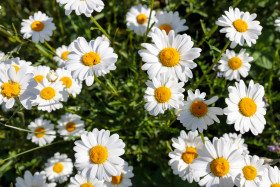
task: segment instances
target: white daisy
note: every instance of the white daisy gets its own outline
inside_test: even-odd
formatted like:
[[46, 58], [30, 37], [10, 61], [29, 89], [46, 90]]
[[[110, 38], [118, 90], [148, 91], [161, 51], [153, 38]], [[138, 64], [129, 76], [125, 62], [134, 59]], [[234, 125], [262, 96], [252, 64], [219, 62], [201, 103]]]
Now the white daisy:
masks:
[[56, 49], [56, 55], [58, 55], [54, 57], [54, 59], [58, 64], [58, 66], [62, 68], [64, 67], [66, 62], [68, 59], [67, 57], [70, 52], [72, 51], [71, 46], [72, 45], [68, 46], [63, 45], [63, 46], [60, 47]]
[[157, 28], [156, 27], [154, 31], [151, 35], [153, 42], [153, 44], [144, 43], [140, 45], [147, 49], [143, 50], [139, 50], [138, 52], [142, 59], [145, 63], [142, 67], [142, 70], [147, 70], [150, 80], [162, 73], [166, 72], [184, 82], [188, 82], [188, 78], [192, 78], [193, 76], [191, 69], [195, 68], [198, 65], [192, 61], [200, 56], [201, 48], [192, 48], [194, 43], [191, 41], [191, 37], [185, 34], [181, 35], [175, 35], [175, 31], [170, 31], [168, 36], [165, 31], [162, 31]]
[[53, 22], [53, 18], [48, 17], [45, 13], [40, 12], [42, 11], [37, 11], [39, 12], [34, 13], [34, 16], [30, 16], [29, 19], [24, 19], [22, 23], [20, 24], [22, 25], [21, 32], [23, 34], [23, 38], [26, 39], [32, 37], [32, 41], [36, 43], [37, 43], [40, 41], [42, 43], [44, 43], [45, 39], [47, 41], [49, 41], [51, 36], [52, 36], [53, 32], [56, 28]]
[[91, 177], [86, 178], [80, 175], [81, 174], [76, 174], [75, 177], [71, 177], [70, 179], [70, 183], [68, 187], [106, 187], [106, 186], [103, 181], [100, 181], [95, 178], [89, 178]]
[[71, 45], [73, 51], [68, 54], [67, 58], [69, 59], [66, 64], [66, 69], [72, 72], [73, 78], [77, 78], [81, 81], [85, 80], [87, 86], [91, 86], [94, 81], [94, 75], [98, 76], [102, 76], [108, 73], [112, 70], [116, 69], [115, 63], [116, 63], [118, 56], [113, 52], [113, 48], [109, 47], [110, 43], [106, 41], [102, 41], [102, 37], [97, 37], [96, 40], [92, 40], [88, 43], [83, 37], [78, 37]]
[[280, 172], [277, 166], [272, 167], [270, 166], [268, 167], [264, 170], [264, 174], [262, 178], [262, 180], [260, 184], [261, 187], [280, 187]]
[[103, 129], [99, 131], [96, 127], [92, 132], [88, 132], [81, 135], [81, 140], [75, 141], [75, 145], [74, 148], [76, 161], [75, 166], [81, 173], [83, 177], [97, 178], [99, 180], [105, 180], [109, 182], [112, 180], [112, 176], [117, 176], [121, 174], [122, 167], [124, 164], [124, 160], [120, 156], [124, 154], [125, 150], [124, 149], [125, 145], [123, 141], [119, 139], [119, 135], [115, 134], [110, 136], [110, 131]]
[[224, 112], [227, 116], [227, 124], [234, 124], [235, 130], [240, 131], [241, 135], [250, 130], [255, 136], [262, 132], [266, 123], [264, 116], [266, 114], [265, 105], [263, 100], [264, 94], [264, 87], [258, 83], [254, 84], [253, 80], [250, 81], [248, 89], [242, 79], [239, 83], [237, 82], [235, 83], [235, 87], [229, 86], [228, 90], [229, 92], [229, 98], [226, 98], [225, 100], [228, 106], [224, 110]]
[[[35, 119], [35, 121], [30, 123], [28, 126], [28, 129], [34, 132], [39, 132], [37, 133], [28, 133], [27, 138], [27, 139], [31, 139], [32, 142], [41, 146], [51, 143], [55, 138], [56, 137], [55, 135], [54, 126], [51, 122], [51, 121], [43, 119], [42, 117]], [[44, 134], [38, 134], [40, 133], [46, 133]]]
[[255, 14], [251, 14], [248, 12], [243, 12], [241, 11], [237, 8], [234, 9], [230, 6], [229, 11], [225, 11], [226, 15], [222, 15], [216, 22], [217, 25], [220, 26], [225, 27], [219, 31], [222, 33], [226, 33], [226, 37], [232, 42], [230, 47], [233, 48], [238, 44], [241, 46], [245, 45], [244, 44], [244, 40], [245, 40], [248, 46], [251, 47], [251, 43], [255, 44], [258, 37], [261, 34], [262, 28], [259, 21], [254, 21], [254, 19], [258, 16], [254, 13]]
[[193, 175], [192, 171], [190, 167], [193, 162], [199, 155], [197, 154], [197, 150], [202, 148], [203, 144], [201, 137], [198, 136], [198, 132], [197, 131], [191, 132], [193, 131], [189, 131], [188, 134], [184, 131], [182, 130], [178, 139], [174, 138], [172, 138], [172, 145], [175, 149], [174, 151], [169, 153], [169, 157], [171, 158], [168, 163], [171, 167], [175, 175], [179, 175], [180, 176], [182, 180], [187, 180], [190, 184], [194, 181], [198, 182], [199, 178], [197, 177], [193, 177]]
[[157, 116], [159, 113], [163, 114], [165, 110], [167, 110], [171, 108], [178, 108], [183, 105], [184, 95], [183, 96], [184, 88], [183, 89], [184, 84], [183, 82], [177, 82], [179, 81], [175, 78], [166, 74], [161, 74], [159, 78], [160, 79], [158, 79], [154, 77], [151, 82], [149, 79], [146, 83], [148, 87], [145, 92], [144, 100], [146, 101], [145, 108], [149, 113], [151, 115]]
[[223, 54], [220, 61], [219, 60], [220, 66], [219, 64], [218, 68], [222, 73], [223, 71], [223, 76], [228, 80], [232, 80], [234, 79], [238, 81], [240, 80], [240, 75], [245, 78], [246, 77], [247, 77], [251, 66], [249, 62], [253, 61], [253, 57], [250, 57], [248, 53], [245, 53], [246, 49], [241, 49], [239, 53], [237, 55], [234, 51], [230, 50], [226, 50], [226, 53]]
[[103, 34], [101, 37], [102, 41], [105, 41], [110, 42], [110, 40]]
[[64, 86], [62, 81], [57, 81], [53, 83], [49, 82], [48, 81], [47, 79], [43, 79], [36, 87], [40, 92], [37, 96], [36, 99], [33, 100], [33, 104], [36, 105], [38, 105], [38, 110], [41, 110], [50, 112], [63, 107], [61, 101], [66, 102], [69, 95], [65, 89], [65, 86]]
[[56, 185], [56, 183], [52, 183], [48, 184], [46, 181], [46, 176], [44, 171], [40, 172], [36, 172], [33, 176], [30, 171], [26, 170], [23, 178], [19, 177], [16, 178], [16, 187], [55, 187]]
[[3, 63], [11, 65], [15, 68], [15, 69], [17, 73], [19, 69], [23, 66], [27, 66], [27, 72], [29, 73], [33, 73], [33, 68], [32, 63], [28, 61], [22, 60], [18, 57], [14, 58], [11, 58], [6, 61], [3, 61]]
[[50, 67], [46, 66], [36, 66], [38, 67], [34, 67], [33, 70], [33, 77], [36, 81], [38, 83], [42, 81], [43, 81], [44, 77], [45, 79], [47, 75], [50, 71]]
[[236, 176], [240, 173], [243, 166], [245, 165], [241, 150], [236, 149], [236, 146], [227, 141], [222, 138], [219, 139], [214, 136], [213, 145], [210, 141], [206, 141], [202, 149], [197, 150], [199, 157], [195, 159], [190, 168], [193, 169], [193, 177], [202, 177], [199, 182], [199, 185], [208, 187], [212, 186], [219, 187], [217, 186], [226, 187], [230, 187], [234, 186], [234, 180]]
[[1, 51], [0, 52], [0, 62], [5, 61], [3, 60], [7, 60], [3, 57], [5, 57], [5, 53]]
[[[57, 127], [58, 129], [58, 133], [61, 135], [78, 136], [80, 136], [84, 131], [84, 123], [81, 119], [81, 117], [75, 114], [67, 113], [62, 116], [61, 116], [60, 120], [57, 121], [58, 125]], [[66, 139], [71, 138], [66, 136], [63, 138]]]
[[242, 135], [240, 134], [237, 135], [236, 133], [225, 133], [224, 135], [223, 133], [223, 138], [228, 141], [229, 141], [233, 144], [236, 145], [239, 150], [242, 151], [242, 155], [244, 155], [244, 156], [249, 154], [249, 152], [247, 144], [243, 143], [246, 141], [242, 138]]
[[217, 107], [208, 107], [219, 99], [215, 96], [208, 100], [205, 100], [206, 93], [205, 92], [199, 93], [201, 92], [197, 89], [196, 89], [194, 94], [191, 90], [188, 90], [188, 94], [187, 101], [184, 101], [184, 105], [179, 109], [182, 109], [178, 112], [179, 116], [177, 119], [181, 122], [186, 129], [194, 131], [198, 129], [200, 133], [201, 132], [206, 129], [215, 122], [220, 123], [220, 121], [217, 117], [217, 115], [221, 115], [223, 114], [223, 110], [221, 108]]
[[[146, 33], [148, 25], [149, 17], [151, 9], [146, 6], [146, 5], [139, 4], [139, 5], [131, 7], [129, 11], [127, 12], [126, 17], [126, 24], [128, 28], [132, 30], [138, 35], [142, 35]], [[150, 26], [155, 22], [155, 11], [152, 11], [151, 17]]]
[[103, 10], [104, 6], [104, 4], [102, 0], [56, 0], [59, 4], [61, 6], [66, 5], [64, 6], [65, 10], [65, 14], [68, 15], [73, 11], [78, 15], [85, 14], [85, 16], [90, 17], [94, 10], [95, 11], [100, 12]]
[[275, 30], [280, 32], [280, 17], [279, 17], [275, 20], [275, 24], [274, 24], [276, 28], [277, 29]]

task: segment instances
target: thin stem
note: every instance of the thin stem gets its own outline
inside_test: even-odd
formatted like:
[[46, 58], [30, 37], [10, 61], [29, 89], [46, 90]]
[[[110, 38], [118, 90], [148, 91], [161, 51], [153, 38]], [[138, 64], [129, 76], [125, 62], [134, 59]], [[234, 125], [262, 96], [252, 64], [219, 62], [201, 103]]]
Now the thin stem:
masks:
[[150, 10], [150, 14], [149, 15], [147, 28], [144, 41], [146, 41], [149, 31], [150, 24], [151, 20], [152, 10], [153, 10], [154, 0], [151, 1]]
[[51, 51], [52, 52], [56, 55], [56, 50], [52, 47], [51, 46], [46, 40], [44, 42], [45, 44]]
[[203, 132], [200, 134], [200, 135], [203, 142], [203, 144], [205, 144], [205, 140]]
[[90, 16], [91, 19], [100, 30], [110, 41], [111, 39], [110, 37], [106, 32], [98, 23], [91, 14], [91, 18]]

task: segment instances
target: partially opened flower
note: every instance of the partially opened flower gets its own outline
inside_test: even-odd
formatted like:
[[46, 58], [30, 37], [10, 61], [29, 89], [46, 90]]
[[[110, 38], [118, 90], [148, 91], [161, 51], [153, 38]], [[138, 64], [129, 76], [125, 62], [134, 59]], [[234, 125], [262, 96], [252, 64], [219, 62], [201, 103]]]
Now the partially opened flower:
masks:
[[80, 174], [76, 174], [75, 177], [71, 177], [70, 179], [70, 183], [68, 187], [106, 187], [106, 186], [103, 181], [100, 181], [95, 178], [88, 177], [84, 177]]
[[30, 171], [26, 170], [23, 178], [19, 177], [16, 178], [16, 187], [55, 187], [56, 185], [56, 183], [50, 183], [50, 184], [46, 182], [46, 175], [44, 171], [40, 172], [36, 172], [33, 176]]
[[63, 45], [62, 46], [56, 49], [56, 55], [58, 55], [54, 57], [54, 59], [58, 64], [58, 66], [62, 68], [64, 67], [66, 62], [67, 62], [68, 58], [67, 59], [68, 54], [72, 51], [71, 46], [72, 45], [67, 46]]

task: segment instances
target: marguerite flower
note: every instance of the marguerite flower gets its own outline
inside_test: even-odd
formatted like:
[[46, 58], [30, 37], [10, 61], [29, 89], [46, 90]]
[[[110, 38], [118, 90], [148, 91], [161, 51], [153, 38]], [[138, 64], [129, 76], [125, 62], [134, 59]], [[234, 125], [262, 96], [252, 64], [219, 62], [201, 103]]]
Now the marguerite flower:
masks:
[[222, 138], [219, 139], [214, 136], [213, 143], [206, 141], [202, 149], [197, 150], [199, 157], [195, 159], [190, 168], [193, 169], [193, 176], [200, 178], [199, 185], [208, 187], [213, 186], [217, 186], [230, 187], [234, 186], [234, 180], [237, 175], [242, 172], [242, 167], [245, 165], [241, 151], [237, 149], [234, 145], [227, 141]]
[[[51, 143], [55, 138], [56, 137], [55, 135], [54, 126], [51, 122], [51, 121], [43, 119], [42, 117], [35, 119], [35, 121], [30, 123], [30, 125], [28, 125], [28, 129], [34, 132], [38, 132], [36, 133], [28, 133], [27, 138], [27, 139], [31, 139], [32, 142], [41, 146]], [[44, 133], [45, 134], [40, 134], [40, 133]]]
[[226, 141], [230, 141], [232, 144], [236, 145], [238, 150], [242, 151], [242, 155], [244, 155], [244, 156], [249, 154], [249, 152], [247, 144], [243, 143], [246, 141], [242, 138], [242, 135], [240, 134], [237, 135], [236, 133], [225, 133], [223, 136], [223, 137]]
[[36, 66], [38, 67], [34, 67], [33, 70], [33, 78], [37, 81], [35, 82], [40, 83], [42, 80], [43, 82], [44, 77], [45, 79], [47, 75], [50, 71], [50, 67], [46, 66]]
[[254, 84], [253, 80], [250, 81], [248, 89], [242, 79], [239, 83], [237, 82], [235, 83], [235, 87], [231, 86], [230, 85], [228, 89], [229, 93], [229, 97], [225, 100], [228, 106], [224, 109], [224, 113], [227, 115], [227, 124], [234, 124], [235, 130], [240, 131], [241, 135], [250, 130], [255, 136], [262, 132], [266, 123], [264, 116], [266, 114], [265, 105], [263, 100], [264, 94], [264, 87], [258, 83]]
[[276, 27], [276, 31], [279, 31], [280, 33], [280, 17], [279, 17], [275, 20], [275, 24], [274, 24]]
[[75, 141], [74, 151], [76, 152], [75, 155], [76, 160], [75, 164], [76, 168], [80, 171], [83, 177], [96, 178], [99, 180], [105, 180], [111, 182], [113, 176], [117, 176], [121, 175], [122, 167], [124, 164], [124, 160], [119, 157], [125, 153], [124, 149], [125, 145], [123, 141], [119, 139], [119, 135], [115, 134], [110, 136], [110, 131], [103, 129], [99, 131], [96, 127], [92, 132], [88, 132], [81, 135], [81, 140]]
[[56, 28], [52, 21], [53, 21], [53, 18], [48, 17], [45, 13], [43, 13], [40, 11], [37, 12], [33, 15], [35, 16], [30, 16], [29, 19], [24, 19], [22, 23], [20, 24], [22, 25], [21, 32], [23, 34], [23, 38], [26, 39], [32, 37], [32, 41], [36, 43], [37, 43], [40, 41], [42, 43], [44, 43], [45, 39], [47, 41], [49, 41], [51, 36], [52, 36], [53, 32]]
[[264, 170], [264, 174], [262, 178], [262, 180], [260, 184], [260, 186], [265, 187], [280, 187], [280, 172], [277, 166], [272, 167], [270, 166], [268, 167]]
[[[137, 35], [141, 35], [146, 33], [148, 25], [148, 21], [150, 13], [151, 10], [145, 5], [139, 4], [139, 5], [131, 7], [129, 11], [126, 15], [126, 23], [128, 28], [134, 31]], [[155, 22], [155, 11], [152, 11], [151, 17], [150, 26]]]
[[239, 53], [237, 55], [234, 51], [230, 50], [226, 50], [226, 53], [223, 54], [220, 61], [219, 60], [220, 66], [219, 64], [218, 68], [222, 73], [223, 71], [223, 76], [228, 80], [232, 80], [234, 79], [238, 81], [240, 80], [240, 75], [245, 78], [246, 77], [247, 77], [251, 66], [249, 62], [253, 61], [253, 57], [250, 57], [248, 53], [245, 53], [246, 50], [245, 49], [241, 49]]
[[192, 48], [194, 43], [191, 41], [191, 37], [185, 34], [181, 35], [175, 35], [175, 31], [170, 31], [168, 36], [165, 31], [162, 31], [157, 28], [156, 27], [154, 31], [151, 35], [153, 42], [153, 44], [144, 43], [140, 45], [147, 49], [138, 51], [139, 55], [143, 58], [141, 59], [146, 63], [142, 66], [142, 70], [147, 70], [150, 79], [152, 79], [160, 74], [165, 72], [170, 73], [172, 77], [176, 77], [183, 82], [187, 82], [188, 78], [192, 78], [193, 76], [191, 69], [195, 68], [198, 65], [192, 61], [200, 56], [201, 48]]
[[223, 114], [223, 110], [221, 108], [217, 107], [208, 107], [219, 99], [215, 96], [208, 100], [205, 100], [206, 93], [205, 92], [199, 93], [201, 92], [197, 89], [196, 89], [194, 94], [191, 90], [188, 90], [188, 97], [180, 111], [178, 112], [179, 116], [177, 119], [183, 124], [183, 126], [190, 130], [194, 131], [198, 129], [200, 133], [201, 132], [207, 129], [210, 124], [211, 126], [214, 122], [220, 123], [220, 121], [217, 117], [216, 115], [221, 115]]
[[17, 73], [18, 71], [22, 66], [26, 66], [27, 68], [27, 72], [29, 73], [33, 73], [33, 68], [32, 63], [28, 61], [22, 60], [18, 57], [14, 58], [11, 58], [6, 61], [5, 61], [2, 63], [8, 64], [14, 67]]
[[167, 74], [161, 74], [159, 78], [160, 79], [158, 79], [154, 77], [151, 82], [149, 79], [146, 83], [148, 87], [145, 92], [147, 94], [144, 96], [145, 102], [146, 100], [145, 109], [150, 113], [148, 114], [156, 116], [160, 113], [163, 114], [165, 110], [167, 110], [171, 108], [178, 108], [183, 105], [184, 96], [183, 94], [184, 90], [183, 85], [184, 87], [184, 82], [179, 82], [179, 84], [177, 79]]
[[[60, 120], [57, 121], [58, 125], [57, 127], [58, 129], [59, 134], [65, 136], [63, 135], [76, 136], [80, 136], [84, 131], [84, 123], [81, 119], [81, 117], [75, 114], [67, 113], [62, 116], [61, 116]], [[63, 138], [66, 139], [71, 138], [66, 136]]]
[[95, 178], [89, 178], [91, 177], [86, 178], [80, 175], [81, 174], [76, 174], [75, 177], [71, 177], [70, 180], [70, 185], [67, 187], [106, 187], [106, 186], [103, 181], [100, 181]]
[[245, 45], [244, 44], [244, 40], [246, 41], [247, 45], [251, 47], [251, 43], [255, 44], [258, 37], [261, 33], [262, 27], [259, 21], [254, 21], [254, 19], [258, 16], [255, 14], [251, 14], [248, 12], [243, 12], [241, 11], [237, 8], [234, 9], [230, 6], [229, 11], [225, 11], [226, 16], [225, 14], [216, 21], [216, 24], [219, 26], [225, 27], [219, 31], [222, 33], [226, 33], [226, 37], [232, 42], [230, 47], [233, 48], [238, 44], [241, 46]]
[[58, 55], [54, 57], [54, 59], [58, 64], [58, 66], [62, 68], [64, 67], [66, 62], [68, 59], [67, 57], [70, 52], [72, 51], [71, 46], [72, 45], [68, 46], [63, 45], [63, 46], [60, 47], [56, 49], [56, 55]]
[[191, 132], [193, 131], [189, 131], [188, 134], [184, 131], [182, 130], [178, 139], [174, 138], [172, 138], [172, 145], [175, 149], [174, 151], [169, 153], [169, 157], [171, 158], [168, 163], [171, 167], [175, 175], [179, 175], [180, 176], [182, 180], [187, 180], [190, 184], [194, 181], [198, 182], [199, 178], [197, 177], [193, 177], [193, 175], [192, 171], [190, 167], [193, 162], [199, 155], [197, 154], [197, 150], [202, 148], [203, 144], [201, 137], [199, 136], [197, 131]]
[[69, 59], [66, 64], [66, 69], [72, 72], [73, 78], [77, 78], [81, 81], [85, 80], [87, 86], [91, 86], [94, 81], [94, 76], [102, 76], [108, 73], [112, 70], [116, 69], [115, 63], [116, 63], [118, 56], [113, 52], [113, 48], [109, 47], [110, 43], [106, 41], [102, 41], [102, 37], [97, 37], [96, 40], [92, 40], [88, 43], [83, 37], [78, 37], [78, 39], [71, 43], [72, 50], [67, 57]]
[[45, 169], [46, 175], [50, 181], [55, 182], [63, 183], [63, 182], [67, 181], [68, 177], [72, 174], [73, 168], [73, 164], [71, 159], [66, 156], [68, 155], [64, 154], [61, 154], [57, 152], [57, 153], [54, 154], [54, 157], [51, 157], [45, 165]]
[[23, 178], [19, 177], [16, 178], [16, 187], [55, 187], [56, 185], [56, 183], [52, 183], [48, 184], [46, 181], [46, 176], [44, 171], [40, 172], [36, 172], [33, 176], [30, 171], [26, 170]]

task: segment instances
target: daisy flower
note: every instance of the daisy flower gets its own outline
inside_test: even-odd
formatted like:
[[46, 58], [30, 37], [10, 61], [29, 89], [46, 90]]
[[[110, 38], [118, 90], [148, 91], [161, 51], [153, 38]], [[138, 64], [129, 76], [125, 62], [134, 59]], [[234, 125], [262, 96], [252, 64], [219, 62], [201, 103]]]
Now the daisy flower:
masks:
[[132, 166], [128, 166], [128, 163], [126, 162], [124, 162], [124, 164], [123, 168], [121, 172], [121, 175], [117, 176], [112, 176], [112, 178], [111, 182], [105, 182], [106, 186], [109, 187], [127, 187], [132, 186], [132, 184], [131, 179], [134, 175], [132, 171], [133, 171], [133, 167]]
[[[139, 4], [139, 5], [131, 7], [129, 11], [126, 15], [126, 24], [128, 28], [132, 30], [138, 35], [142, 35], [146, 33], [148, 25], [148, 21], [151, 9], [149, 7], [148, 9], [146, 5]], [[152, 11], [151, 17], [150, 26], [155, 22], [155, 11]]]
[[158, 79], [154, 77], [151, 82], [149, 79], [146, 83], [146, 84], [148, 88], [146, 89], [144, 98], [146, 102], [145, 107], [145, 109], [150, 113], [148, 114], [156, 116], [160, 113], [163, 114], [165, 110], [167, 110], [171, 108], [178, 108], [183, 105], [184, 96], [183, 94], [184, 90], [183, 85], [184, 87], [184, 82], [179, 82], [179, 84], [176, 78], [169, 76], [166, 74], [162, 74]]
[[253, 57], [250, 57], [248, 53], [245, 53], [246, 50], [245, 49], [241, 49], [239, 53], [237, 55], [234, 51], [230, 50], [226, 50], [226, 53], [223, 54], [220, 61], [219, 60], [220, 66], [219, 64], [218, 68], [222, 73], [223, 71], [223, 76], [228, 80], [232, 80], [234, 79], [238, 81], [240, 80], [240, 75], [245, 78], [246, 77], [247, 77], [251, 66], [249, 62], [253, 61]]
[[102, 41], [102, 37], [97, 37], [96, 40], [92, 40], [88, 43], [83, 37], [78, 37], [71, 45], [73, 51], [68, 54], [67, 58], [69, 59], [66, 64], [66, 69], [72, 72], [73, 78], [77, 78], [81, 81], [85, 80], [87, 86], [91, 86], [94, 81], [94, 75], [98, 77], [98, 76], [102, 76], [108, 73], [112, 70], [116, 69], [115, 63], [116, 63], [118, 56], [113, 52], [113, 48], [109, 47], [110, 43], [106, 41]]
[[71, 46], [72, 45], [68, 46], [63, 45], [63, 46], [60, 47], [56, 49], [56, 55], [58, 55], [54, 57], [54, 59], [58, 64], [58, 66], [62, 68], [64, 67], [66, 62], [68, 59], [67, 57], [70, 52], [72, 51]]
[[230, 47], [234, 49], [238, 43], [240, 46], [244, 46], [244, 42], [245, 40], [247, 44], [250, 48], [252, 43], [255, 44], [258, 37], [261, 33], [262, 29], [262, 26], [260, 26], [260, 22], [253, 20], [258, 16], [255, 14], [251, 14], [248, 12], [243, 12], [241, 11], [237, 8], [234, 9], [230, 6], [229, 11], [225, 11], [226, 15], [222, 15], [216, 22], [217, 25], [220, 26], [225, 27], [219, 31], [222, 33], [226, 33], [226, 37], [232, 42]]
[[37, 43], [40, 41], [42, 43], [44, 43], [45, 39], [47, 41], [49, 41], [51, 36], [52, 36], [53, 32], [56, 28], [53, 22], [53, 18], [48, 17], [45, 13], [43, 13], [40, 11], [37, 12], [33, 15], [35, 16], [30, 16], [29, 19], [24, 19], [22, 23], [20, 24], [22, 25], [21, 32], [23, 34], [23, 38], [26, 39], [32, 37], [32, 41], [36, 43]]
[[195, 159], [190, 168], [193, 169], [193, 176], [200, 178], [199, 185], [208, 187], [213, 186], [218, 186], [229, 187], [234, 186], [234, 180], [237, 175], [242, 172], [242, 167], [245, 165], [241, 150], [236, 149], [236, 146], [227, 141], [222, 138], [219, 139], [214, 136], [213, 143], [206, 141], [202, 149], [197, 150], [199, 157]]
[[[81, 117], [75, 114], [67, 113], [62, 116], [61, 116], [60, 120], [57, 121], [58, 125], [57, 127], [58, 129], [59, 134], [64, 136], [64, 135], [75, 136], [80, 136], [84, 131], [84, 123], [81, 119]], [[64, 139], [68, 139], [70, 137], [65, 136], [64, 138]]]
[[172, 138], [172, 145], [175, 149], [174, 151], [169, 153], [169, 157], [171, 158], [168, 163], [171, 167], [175, 175], [179, 175], [180, 176], [182, 180], [187, 180], [190, 184], [194, 181], [198, 182], [199, 178], [198, 177], [194, 177], [192, 171], [190, 167], [195, 159], [200, 155], [197, 154], [197, 150], [202, 148], [203, 147], [203, 143], [201, 137], [198, 136], [198, 132], [196, 131], [193, 132], [189, 130], [188, 135], [185, 131], [181, 130], [180, 135], [178, 139], [174, 138]]
[[75, 155], [76, 160], [75, 165], [80, 172], [83, 177], [96, 178], [99, 180], [105, 180], [111, 182], [113, 176], [117, 176], [121, 175], [122, 167], [124, 164], [124, 160], [120, 156], [124, 154], [125, 150], [124, 149], [125, 145], [123, 141], [119, 139], [119, 135], [115, 134], [110, 136], [110, 131], [103, 129], [99, 131], [96, 127], [92, 132], [87, 132], [81, 135], [81, 140], [75, 141], [74, 151], [76, 152]]
[[56, 0], [59, 4], [61, 6], [66, 5], [64, 6], [65, 10], [65, 14], [68, 15], [73, 11], [78, 15], [84, 14], [85, 16], [90, 17], [94, 10], [95, 11], [100, 12], [103, 10], [104, 6], [104, 4], [102, 0], [64, 0]]
[[191, 69], [195, 68], [198, 65], [192, 61], [200, 56], [201, 48], [192, 48], [194, 43], [191, 41], [191, 37], [185, 34], [181, 35], [175, 35], [175, 31], [170, 31], [168, 36], [165, 31], [162, 31], [157, 28], [156, 27], [154, 31], [151, 35], [153, 42], [153, 44], [144, 43], [140, 45], [146, 49], [137, 51], [142, 58], [142, 60], [146, 63], [142, 66], [142, 70], [147, 70], [150, 80], [162, 73], [166, 72], [172, 75], [172, 77], [176, 77], [183, 82], [187, 82], [188, 78], [192, 78], [193, 76]]
[[280, 33], [280, 17], [279, 17], [275, 20], [275, 24], [274, 24], [276, 27], [276, 31], [279, 31]]
[[11, 58], [6, 61], [5, 61], [2, 63], [8, 64], [14, 67], [17, 73], [19, 69], [23, 66], [27, 66], [27, 71], [28, 73], [32, 73], [33, 72], [33, 68], [32, 63], [28, 61], [22, 60], [18, 57], [14, 58]]
[[249, 154], [249, 150], [248, 149], [247, 144], [243, 143], [246, 141], [242, 138], [242, 135], [240, 134], [237, 135], [236, 133], [225, 133], [223, 136], [223, 137], [226, 141], [230, 141], [232, 144], [236, 145], [239, 150], [242, 151], [242, 155], [244, 155], [244, 156]]
[[53, 83], [49, 82], [48, 81], [47, 79], [43, 79], [36, 87], [40, 92], [37, 96], [36, 99], [33, 100], [33, 104], [36, 105], [38, 105], [38, 110], [47, 111], [49, 112], [62, 108], [63, 106], [61, 102], [62, 100], [63, 102], [67, 101], [68, 96], [69, 96], [66, 90], [65, 91], [65, 86], [64, 86], [62, 81], [58, 81]]
[[[54, 126], [51, 122], [51, 121], [43, 119], [42, 117], [35, 119], [35, 121], [30, 123], [30, 125], [28, 125], [28, 129], [34, 132], [38, 132], [36, 133], [28, 133], [27, 138], [27, 139], [31, 139], [32, 142], [41, 146], [51, 143], [55, 138], [56, 137], [55, 135]], [[41, 133], [46, 133], [44, 134], [39, 134]]]
[[4, 56], [5, 58], [5, 53], [1, 51], [0, 52], [0, 62], [4, 61], [5, 60]]
[[198, 129], [200, 133], [201, 132], [206, 129], [215, 122], [220, 123], [220, 121], [217, 117], [217, 115], [221, 115], [223, 114], [223, 110], [221, 108], [217, 107], [208, 107], [219, 99], [215, 96], [208, 100], [205, 100], [206, 93], [205, 92], [199, 93], [201, 92], [197, 89], [196, 89], [194, 94], [191, 90], [188, 90], [188, 94], [187, 101], [184, 101], [184, 105], [179, 109], [182, 109], [178, 112], [179, 116], [177, 119], [181, 122], [186, 129], [194, 131]]
[[258, 83], [254, 84], [253, 80], [250, 81], [248, 89], [242, 79], [239, 83], [237, 82], [235, 83], [235, 87], [230, 85], [228, 89], [229, 93], [229, 98], [226, 98], [225, 101], [229, 107], [224, 108], [224, 112], [227, 116], [227, 124], [234, 124], [235, 130], [240, 131], [241, 135], [250, 130], [255, 136], [262, 132], [266, 123], [264, 116], [267, 113], [264, 106], [265, 104], [263, 100], [264, 94], [264, 87]]
[[70, 183], [68, 187], [106, 187], [106, 186], [103, 181], [100, 181], [95, 178], [86, 178], [79, 174], [76, 174], [75, 177], [71, 177], [70, 179]]
[[35, 82], [40, 83], [42, 80], [43, 82], [44, 77], [45, 79], [50, 70], [50, 67], [46, 66], [36, 66], [38, 67], [34, 67], [33, 70], [33, 78], [37, 81]]
[[44, 171], [40, 172], [36, 172], [33, 176], [30, 171], [26, 170], [23, 178], [19, 177], [16, 178], [16, 187], [37, 187], [35, 186], [42, 187], [55, 187], [56, 185], [56, 183], [52, 183], [48, 184], [46, 181], [46, 176]]
[[262, 180], [260, 184], [260, 186], [269, 187], [280, 187], [280, 172], [277, 166], [272, 167], [270, 166], [268, 167], [264, 170], [264, 174]]
[[110, 43], [110, 40], [103, 34], [101, 37], [102, 41], [106, 41]]

